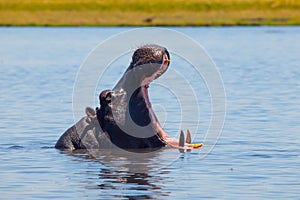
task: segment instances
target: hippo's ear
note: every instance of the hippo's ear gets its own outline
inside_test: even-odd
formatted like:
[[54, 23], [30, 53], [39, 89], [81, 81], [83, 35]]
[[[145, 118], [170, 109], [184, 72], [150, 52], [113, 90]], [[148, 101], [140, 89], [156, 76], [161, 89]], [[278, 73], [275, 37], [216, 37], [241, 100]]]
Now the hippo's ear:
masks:
[[85, 111], [88, 117], [92, 119], [96, 117], [96, 113], [95, 110], [90, 107], [86, 107]]
[[101, 92], [99, 96], [100, 105], [103, 106], [107, 106], [107, 103], [108, 105], [111, 101], [111, 93], [114, 91], [109, 90], [105, 90]]

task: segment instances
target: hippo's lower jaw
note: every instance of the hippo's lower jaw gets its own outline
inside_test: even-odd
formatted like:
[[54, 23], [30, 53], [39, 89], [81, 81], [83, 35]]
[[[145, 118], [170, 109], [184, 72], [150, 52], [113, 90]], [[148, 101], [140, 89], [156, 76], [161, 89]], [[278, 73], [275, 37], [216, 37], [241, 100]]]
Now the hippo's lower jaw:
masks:
[[[142, 151], [150, 151], [167, 145], [174, 148], [178, 148], [180, 152], [188, 151], [194, 148], [198, 148], [202, 146], [202, 144], [191, 144], [191, 138], [190, 133], [191, 132], [187, 131], [186, 139], [184, 141], [184, 135], [182, 131], [181, 132], [179, 141], [176, 139], [168, 137], [161, 138], [160, 134], [164, 134], [162, 129], [163, 128], [159, 127], [158, 134], [159, 137], [144, 138], [135, 138], [137, 137], [128, 138], [128, 134], [126, 137], [128, 139], [127, 141], [117, 140], [120, 142], [112, 142], [110, 137], [107, 133], [102, 131], [98, 122], [95, 111], [91, 108], [87, 106], [86, 111], [87, 116], [84, 117], [71, 127], [60, 137], [55, 146], [55, 148], [63, 150], [90, 149], [110, 149], [118, 147], [118, 148], [127, 149], [131, 151], [135, 151], [138, 149], [145, 149]], [[123, 137], [117, 137], [120, 139]]]

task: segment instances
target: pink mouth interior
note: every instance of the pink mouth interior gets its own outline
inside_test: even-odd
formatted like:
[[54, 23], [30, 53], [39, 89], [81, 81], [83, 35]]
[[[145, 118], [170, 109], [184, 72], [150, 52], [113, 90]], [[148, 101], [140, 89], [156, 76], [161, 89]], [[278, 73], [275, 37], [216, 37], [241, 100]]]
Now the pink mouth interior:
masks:
[[149, 99], [148, 92], [149, 85], [146, 85], [142, 87], [143, 92], [142, 90], [142, 92], [146, 103], [147, 108], [150, 109], [151, 109], [151, 104]]
[[168, 62], [164, 62], [161, 66], [159, 70], [150, 77], [145, 78], [141, 86], [142, 94], [145, 100], [146, 105], [149, 111], [150, 118], [152, 119], [154, 123], [157, 122], [157, 119], [152, 109], [151, 104], [149, 98], [148, 92], [149, 84], [155, 79], [162, 75], [167, 69], [169, 64]]

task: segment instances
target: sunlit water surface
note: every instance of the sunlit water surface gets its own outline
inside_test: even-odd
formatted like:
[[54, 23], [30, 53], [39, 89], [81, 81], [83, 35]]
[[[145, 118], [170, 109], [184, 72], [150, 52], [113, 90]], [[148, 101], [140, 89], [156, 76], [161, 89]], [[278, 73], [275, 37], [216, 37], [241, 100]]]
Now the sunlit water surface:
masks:
[[[297, 199], [300, 195], [300, 103], [300, 27], [245, 27], [223, 28], [171, 28], [186, 34], [198, 42], [204, 47], [216, 64], [223, 80], [226, 93], [226, 119], [223, 131], [213, 151], [204, 158], [200, 159], [201, 149], [182, 154], [173, 149], [164, 149], [146, 155], [137, 162], [123, 155], [108, 151], [95, 155], [88, 152], [73, 153], [60, 151], [53, 148], [58, 137], [73, 123], [72, 98], [73, 87], [79, 67], [92, 49], [99, 43], [112, 35], [130, 28], [10, 28], [1, 27], [0, 32], [0, 111], [0, 130], [1, 134], [0, 147], [0, 199], [149, 199]], [[154, 85], [150, 87], [150, 96], [157, 114], [169, 134], [174, 137], [178, 136], [179, 111], [174, 96], [165, 89]], [[194, 142], [202, 142], [206, 130], [209, 125], [210, 101], [208, 92], [203, 82], [194, 86], [200, 101], [200, 126], [194, 135]], [[120, 58], [124, 66], [116, 64], [119, 68], [112, 68], [98, 86], [89, 106], [97, 106], [97, 94], [103, 90], [112, 88], [130, 62], [130, 54]], [[180, 70], [189, 65], [173, 54], [171, 67]], [[162, 77], [170, 81], [173, 86], [179, 83], [166, 73]], [[194, 126], [195, 117], [191, 115], [190, 126]], [[189, 101], [189, 95], [182, 91], [182, 95]], [[190, 81], [194, 78], [191, 72]], [[188, 107], [184, 112], [190, 112]]]

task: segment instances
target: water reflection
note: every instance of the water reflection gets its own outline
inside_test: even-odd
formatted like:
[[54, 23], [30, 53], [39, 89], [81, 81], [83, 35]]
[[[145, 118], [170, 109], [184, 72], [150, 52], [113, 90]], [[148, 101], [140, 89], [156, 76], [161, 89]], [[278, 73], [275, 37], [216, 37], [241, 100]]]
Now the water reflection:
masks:
[[[149, 152], [130, 152], [118, 149], [92, 150], [78, 150], [70, 152], [64, 152], [71, 156], [72, 156], [97, 163], [93, 169], [85, 172], [89, 178], [89, 187], [91, 190], [90, 184], [93, 184], [92, 189], [99, 189], [101, 197], [106, 193], [117, 198], [140, 199], [155, 199], [162, 196], [169, 196], [169, 192], [163, 191], [163, 187], [164, 175], [169, 173], [169, 171], [166, 167], [179, 157], [179, 154], [174, 152], [168, 153], [165, 148]], [[168, 156], [161, 155], [162, 152]]]
[[[103, 182], [100, 184], [98, 186], [100, 190], [115, 191], [111, 193], [115, 195], [114, 196], [119, 198], [124, 197], [131, 199], [154, 199], [154, 197], [164, 196], [168, 196], [168, 193], [164, 192], [162, 186], [156, 185], [157, 182], [161, 182], [161, 178], [158, 176], [151, 176], [148, 172], [140, 173], [133, 173], [122, 171], [116, 171], [108, 169], [100, 169], [99, 177]], [[122, 193], [123, 195], [119, 194]]]

